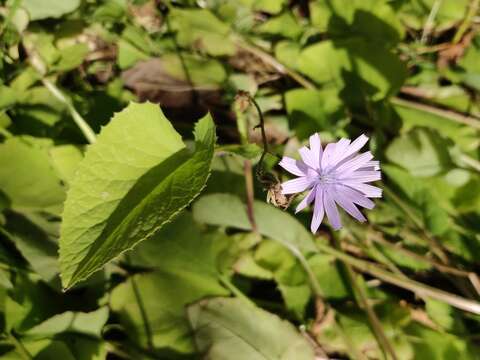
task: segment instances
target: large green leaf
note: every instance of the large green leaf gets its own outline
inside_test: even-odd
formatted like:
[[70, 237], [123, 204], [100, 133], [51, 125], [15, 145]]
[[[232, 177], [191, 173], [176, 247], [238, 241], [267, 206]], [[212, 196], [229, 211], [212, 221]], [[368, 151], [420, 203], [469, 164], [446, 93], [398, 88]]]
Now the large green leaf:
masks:
[[127, 108], [114, 116], [111, 122], [102, 131], [95, 144], [88, 149], [68, 192], [61, 230], [60, 249], [60, 263], [63, 287], [68, 288], [98, 270], [109, 261], [152, 235], [197, 196], [204, 186], [208, 177], [215, 144], [215, 132], [213, 122], [208, 114], [195, 127], [196, 150], [192, 155], [185, 149], [180, 137], [158, 107], [152, 104], [132, 104]]
[[216, 298], [203, 300], [189, 307], [187, 316], [194, 331], [195, 343], [200, 353], [204, 354], [206, 358], [213, 360], [241, 360], [245, 359], [254, 360], [313, 360], [315, 357], [313, 349], [305, 338], [289, 323], [266, 311], [247, 304], [236, 298]]
[[39, 139], [35, 139], [28, 137], [13, 137], [0, 144], [0, 189], [10, 200], [13, 208], [36, 210], [48, 210], [56, 212], [66, 196], [60, 181], [50, 163], [48, 153], [51, 143], [49, 140]]
[[58, 18], [62, 16], [75, 10], [80, 4], [80, 0], [60, 0], [62, 1], [54, 0], [23, 0], [21, 4], [28, 11], [31, 20], [38, 20], [48, 18]]
[[[273, 206], [260, 201], [254, 201], [254, 213], [259, 232], [263, 235], [280, 242], [289, 249], [293, 249], [305, 253], [316, 253], [316, 248], [311, 236], [304, 226], [289, 214], [278, 209]], [[247, 217], [246, 206], [237, 196], [226, 194], [212, 194], [204, 196], [195, 203], [193, 208], [194, 216], [197, 221], [209, 224], [221, 226], [227, 226], [247, 230], [251, 230], [251, 226]]]
[[[141, 243], [129, 257], [129, 264], [141, 267], [155, 269], [150, 273], [137, 275], [128, 279], [128, 281], [115, 288], [111, 296], [110, 304], [112, 308], [118, 315], [129, 336], [137, 343], [142, 346], [147, 346], [150, 340], [156, 349], [166, 348], [183, 353], [193, 352], [194, 348], [184, 306], [205, 297], [214, 295], [218, 296], [229, 294], [219, 283], [219, 275], [216, 265], [216, 253], [213, 239], [202, 234], [199, 227], [193, 220], [190, 212], [184, 212], [172, 222], [159, 231], [151, 240]], [[143, 304], [145, 315], [142, 314], [137, 302], [137, 296]], [[151, 337], [145, 330], [147, 325], [150, 329]]]
[[416, 128], [411, 131], [394, 140], [386, 151], [386, 157], [392, 162], [403, 167], [408, 170], [415, 176], [430, 176], [435, 175], [449, 168], [451, 161], [448, 151], [448, 142], [443, 139], [438, 133], [430, 129], [424, 128]]
[[302, 51], [298, 60], [298, 69], [318, 83], [334, 86], [343, 91], [343, 97], [350, 103], [357, 103], [369, 96], [374, 100], [379, 100], [397, 92], [405, 80], [406, 74], [405, 66], [394, 54], [370, 41], [359, 38], [350, 38], [343, 40], [326, 40], [308, 47]]
[[364, 38], [367, 40], [376, 42], [378, 46], [383, 46], [387, 47], [394, 46], [404, 36], [404, 29], [391, 6], [384, 0], [319, 0], [311, 3], [311, 16], [313, 25], [317, 27], [322, 31], [327, 31], [330, 36], [344, 38], [353, 34]]
[[221, 21], [207, 9], [184, 9], [174, 8], [170, 15], [172, 23], [172, 28], [177, 31], [177, 40], [180, 45], [185, 46], [192, 46], [214, 56], [223, 55], [233, 55], [235, 48], [233, 44], [228, 37], [230, 31], [229, 26]]

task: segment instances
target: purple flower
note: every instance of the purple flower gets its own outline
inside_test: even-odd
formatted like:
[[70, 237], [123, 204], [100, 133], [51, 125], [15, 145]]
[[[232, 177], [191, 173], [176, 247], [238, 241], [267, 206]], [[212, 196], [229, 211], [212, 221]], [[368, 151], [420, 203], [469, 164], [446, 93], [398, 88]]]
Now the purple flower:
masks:
[[302, 160], [297, 160], [284, 156], [279, 165], [294, 175], [299, 177], [282, 183], [282, 194], [289, 194], [299, 193], [309, 190], [309, 192], [296, 208], [296, 213], [307, 207], [310, 203], [314, 202], [314, 208], [311, 229], [312, 233], [316, 233], [326, 213], [329, 222], [335, 230], [339, 230], [342, 226], [336, 203], [358, 221], [363, 222], [367, 220], [355, 205], [370, 209], [376, 204], [368, 198], [380, 198], [382, 194], [382, 189], [365, 183], [381, 180], [380, 166], [379, 161], [374, 161], [370, 151], [359, 153], [360, 149], [367, 143], [368, 137], [363, 134], [353, 141], [343, 138], [335, 143], [330, 143], [323, 150], [318, 133], [309, 137], [310, 148], [304, 146], [299, 151]]

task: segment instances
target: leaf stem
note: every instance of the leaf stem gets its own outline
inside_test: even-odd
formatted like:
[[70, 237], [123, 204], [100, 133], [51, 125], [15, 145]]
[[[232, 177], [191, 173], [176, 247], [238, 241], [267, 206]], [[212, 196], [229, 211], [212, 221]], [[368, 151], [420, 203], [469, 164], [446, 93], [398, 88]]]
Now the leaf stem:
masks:
[[31, 66], [36, 70], [41, 77], [41, 82], [57, 100], [64, 104], [69, 112], [74, 121], [90, 144], [95, 143], [96, 139], [95, 133], [86, 121], [78, 112], [74, 106], [72, 100], [67, 97], [55, 84], [45, 77], [47, 71], [46, 66], [41, 58], [36, 52], [33, 44], [28, 44], [24, 42], [24, 48], [29, 58]]
[[65, 105], [71, 116], [76, 124], [84, 135], [88, 142], [91, 144], [95, 143], [96, 139], [96, 135], [89, 125], [77, 111], [73, 105], [71, 100], [67, 98], [54, 83], [44, 77], [41, 81], [44, 86], [49, 90], [54, 97]]
[[221, 283], [228, 289], [238, 298], [240, 299], [247, 304], [250, 305], [256, 306], [255, 303], [238, 289], [225, 274], [220, 274], [218, 278]]

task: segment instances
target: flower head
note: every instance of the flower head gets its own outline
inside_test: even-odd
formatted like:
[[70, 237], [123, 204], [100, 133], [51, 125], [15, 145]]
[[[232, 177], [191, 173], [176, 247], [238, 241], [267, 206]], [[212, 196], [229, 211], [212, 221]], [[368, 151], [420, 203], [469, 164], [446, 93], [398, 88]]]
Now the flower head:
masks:
[[325, 215], [327, 216], [330, 224], [336, 231], [342, 227], [337, 204], [358, 221], [363, 222], [367, 220], [355, 205], [370, 209], [376, 204], [368, 198], [378, 198], [382, 196], [382, 189], [366, 184], [381, 179], [380, 166], [379, 161], [374, 161], [370, 151], [359, 153], [360, 149], [367, 143], [369, 137], [362, 135], [352, 142], [347, 139], [342, 138], [338, 142], [329, 144], [322, 150], [319, 134], [314, 134], [309, 138], [310, 148], [305, 146], [298, 150], [302, 160], [297, 160], [284, 156], [279, 165], [289, 172], [299, 177], [282, 183], [282, 194], [289, 194], [299, 193], [310, 190], [296, 208], [296, 213], [307, 207], [310, 203], [314, 202], [314, 208], [311, 226], [311, 232], [316, 233]]

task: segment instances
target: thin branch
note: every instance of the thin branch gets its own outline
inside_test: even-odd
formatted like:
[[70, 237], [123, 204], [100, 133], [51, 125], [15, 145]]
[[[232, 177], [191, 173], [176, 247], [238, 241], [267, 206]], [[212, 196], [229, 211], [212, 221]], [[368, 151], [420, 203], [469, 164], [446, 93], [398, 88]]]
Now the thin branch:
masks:
[[476, 129], [480, 129], [480, 120], [474, 117], [464, 115], [454, 111], [450, 110], [445, 110], [441, 109], [428, 105], [408, 100], [403, 99], [396, 97], [391, 98], [391, 103], [402, 106], [423, 111], [439, 116], [457, 123], [464, 124]]
[[417, 217], [406, 203], [402, 200], [392, 191], [387, 187], [383, 186], [384, 193], [393, 200], [396, 204], [407, 216], [422, 234], [424, 238], [430, 245], [435, 255], [445, 264], [449, 264], [449, 259], [447, 253], [443, 249], [440, 243], [425, 230], [421, 221]]
[[73, 119], [76, 124], [84, 135], [88, 142], [91, 144], [95, 143], [96, 139], [96, 135], [89, 125], [77, 111], [73, 105], [71, 100], [66, 97], [50, 80], [44, 78], [41, 81], [46, 88], [51, 92], [53, 96], [59, 100], [60, 102], [64, 103], [66, 107]]
[[421, 39], [420, 41], [423, 45], [427, 40], [434, 26], [434, 21], [436, 17], [441, 5], [442, 5], [443, 0], [435, 0], [435, 1], [430, 12], [423, 29]]
[[259, 58], [263, 61], [271, 66], [280, 73], [288, 76], [294, 80], [299, 84], [305, 88], [310, 89], [316, 89], [315, 85], [297, 72], [289, 68], [281, 63], [273, 56], [261, 49], [249, 43], [243, 39], [240, 35], [237, 34], [233, 36], [233, 40], [237, 46], [241, 49], [251, 53]]
[[220, 282], [221, 283], [228, 289], [238, 298], [242, 300], [245, 304], [256, 306], [254, 302], [236, 287], [226, 275], [222, 274], [218, 278]]
[[384, 331], [383, 327], [374, 310], [370, 304], [366, 294], [363, 287], [357, 282], [355, 273], [353, 270], [351, 265], [345, 264], [346, 271], [354, 290], [358, 295], [358, 299], [360, 307], [364, 309], [366, 313], [373, 330], [375, 336], [380, 347], [384, 353], [388, 353], [392, 359], [397, 360], [398, 358], [389, 340]]
[[404, 279], [379, 267], [375, 264], [370, 262], [358, 259], [333, 248], [325, 244], [317, 244], [319, 250], [333, 256], [342, 261], [351, 265], [358, 270], [362, 272], [367, 273], [383, 281], [411, 291], [418, 295], [420, 297], [429, 297], [446, 303], [459, 309], [476, 314], [480, 314], [480, 303], [421, 283], [410, 279]]
[[76, 124], [84, 135], [88, 142], [91, 144], [95, 143], [96, 139], [96, 135], [89, 125], [77, 111], [74, 106], [72, 101], [65, 95], [62, 92], [53, 82], [45, 78], [46, 71], [46, 66], [36, 52], [33, 46], [24, 43], [24, 47], [28, 55], [30, 64], [39, 74], [42, 78], [41, 79], [42, 84], [46, 87], [55, 98], [65, 105], [71, 116]]
[[468, 11], [463, 21], [457, 30], [453, 39], [453, 44], [455, 44], [459, 43], [462, 39], [465, 33], [469, 28], [479, 8], [480, 2], [479, 0], [472, 0], [469, 6]]

